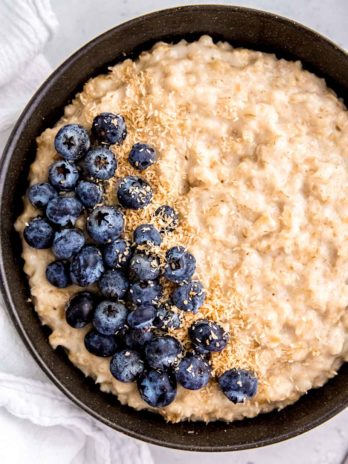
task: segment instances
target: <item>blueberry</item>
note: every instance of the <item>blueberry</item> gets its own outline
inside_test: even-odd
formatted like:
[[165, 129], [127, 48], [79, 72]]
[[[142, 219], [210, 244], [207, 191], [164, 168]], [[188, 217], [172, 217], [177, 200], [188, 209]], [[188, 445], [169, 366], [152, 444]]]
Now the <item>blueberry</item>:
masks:
[[96, 301], [95, 295], [89, 292], [79, 292], [72, 297], [69, 301], [66, 307], [66, 311], [65, 315], [67, 323], [74, 328], [81, 328], [85, 326], [90, 322], [91, 322], [93, 317]]
[[160, 232], [165, 233], [174, 231], [177, 227], [179, 223], [179, 219], [178, 215], [173, 208], [167, 205], [163, 205], [158, 207], [154, 213], [157, 224]]
[[168, 335], [163, 336], [155, 337], [145, 345], [145, 352], [146, 360], [149, 366], [154, 369], [166, 369], [172, 366], [177, 362], [179, 358], [182, 353], [182, 348], [181, 344], [178, 340], [173, 337]]
[[157, 156], [154, 148], [147, 144], [143, 143], [135, 143], [132, 148], [129, 154], [129, 161], [132, 166], [137, 170], [142, 171], [146, 169], [152, 165], [156, 162]]
[[156, 312], [156, 316], [153, 322], [154, 326], [160, 329], [166, 330], [170, 328], [175, 330], [181, 326], [181, 319], [180, 314], [174, 311], [167, 305], [161, 305]]
[[114, 144], [121, 144], [124, 140], [126, 138], [127, 132], [126, 126], [124, 118], [120, 115], [106, 112], [103, 112], [95, 117], [92, 124], [92, 132], [95, 137], [100, 143], [109, 145]]
[[148, 404], [153, 407], [164, 407], [173, 402], [176, 396], [176, 381], [174, 376], [168, 373], [155, 370], [147, 370], [139, 377], [137, 384], [141, 398]]
[[85, 242], [84, 234], [81, 230], [76, 228], [70, 229], [64, 229], [55, 233], [53, 241], [52, 250], [55, 256], [59, 259], [69, 259], [75, 254], [84, 246]]
[[46, 277], [50, 284], [56, 287], [61, 288], [65, 288], [71, 284], [71, 280], [69, 270], [69, 263], [66, 261], [54, 261], [47, 266], [46, 271]]
[[102, 295], [108, 298], [114, 298], [118, 300], [122, 300], [125, 296], [129, 287], [129, 283], [125, 275], [122, 271], [118, 270], [107, 270], [99, 280], [99, 288]]
[[125, 383], [134, 382], [144, 370], [144, 363], [140, 355], [137, 351], [126, 349], [115, 353], [111, 360], [110, 365], [110, 371], [113, 376], [118, 380]]
[[82, 214], [83, 208], [82, 204], [76, 198], [72, 197], [57, 197], [50, 200], [47, 206], [46, 213], [48, 219], [53, 223], [62, 227], [73, 226], [80, 215]]
[[147, 342], [148, 342], [152, 339], [154, 335], [152, 331], [148, 329], [130, 329], [130, 330], [126, 332], [124, 336], [124, 340], [123, 340], [126, 346], [132, 349], [143, 350], [143, 349]]
[[110, 206], [97, 206], [88, 217], [86, 227], [89, 234], [94, 241], [99, 244], [106, 244], [118, 238], [122, 233], [124, 229], [124, 217], [122, 212], [117, 208]]
[[188, 311], [190, 312], [197, 313], [198, 309], [203, 305], [205, 298], [206, 294], [202, 284], [197, 280], [193, 280], [195, 281], [190, 281], [181, 285], [174, 290], [171, 297], [173, 302], [176, 307], [184, 311]]
[[50, 200], [58, 195], [56, 191], [53, 186], [48, 183], [38, 183], [32, 185], [28, 190], [27, 195], [30, 202], [33, 206], [40, 209], [44, 209], [47, 205]]
[[96, 330], [100, 333], [104, 335], [110, 335], [114, 334], [124, 327], [127, 317], [128, 311], [124, 304], [116, 302], [109, 300], [105, 300], [100, 302], [96, 308], [93, 319], [93, 325]]
[[228, 334], [224, 331], [222, 327], [216, 323], [212, 321], [202, 319], [194, 322], [189, 329], [189, 336], [194, 346], [202, 347], [206, 350], [210, 352], [217, 352], [222, 351], [225, 347], [227, 343], [228, 339]]
[[50, 166], [49, 171], [49, 180], [52, 185], [59, 190], [66, 191], [72, 190], [75, 186], [77, 182], [79, 177], [79, 173], [77, 169], [76, 165], [68, 161], [62, 160], [54, 163]]
[[98, 179], [102, 180], [106, 180], [110, 179], [114, 175], [117, 168], [117, 161], [113, 153], [108, 149], [104, 147], [97, 147], [88, 151], [84, 161], [84, 166], [89, 176]]
[[86, 152], [90, 146], [90, 142], [89, 137], [87, 132], [81, 125], [75, 124], [69, 124], [62, 127], [58, 132], [55, 138], [54, 143], [56, 151], [65, 159], [70, 161], [74, 161], [79, 159], [84, 156]]
[[159, 258], [156, 256], [151, 254], [135, 253], [131, 259], [129, 265], [130, 275], [133, 280], [141, 280], [143, 281], [154, 280], [158, 278], [160, 274], [160, 265]]
[[115, 336], [111, 335], [105, 335], [101, 334], [94, 330], [92, 330], [86, 334], [84, 341], [86, 349], [91, 353], [97, 356], [102, 357], [107, 357], [112, 356], [116, 352], [118, 348], [117, 343]]
[[176, 376], [178, 382], [185, 388], [191, 390], [197, 390], [207, 385], [210, 379], [211, 375], [211, 368], [208, 362], [201, 357], [190, 353], [183, 358], [180, 362], [177, 369]]
[[155, 308], [150, 305], [143, 305], [145, 306], [140, 306], [136, 309], [131, 311], [128, 315], [127, 321], [129, 326], [134, 329], [147, 329], [151, 327], [153, 320], [155, 316]]
[[148, 304], [153, 305], [157, 305], [162, 295], [163, 289], [159, 283], [155, 281], [140, 281], [138, 282], [133, 282], [130, 286], [128, 297], [131, 302], [137, 305], [146, 305]]
[[196, 261], [193, 255], [186, 251], [184, 247], [180, 246], [176, 246], [169, 249], [166, 254], [166, 263], [164, 271], [164, 276], [169, 280], [173, 282], [178, 283], [189, 280], [195, 272], [196, 265]]
[[29, 245], [34, 248], [38, 249], [42, 249], [49, 248], [52, 243], [54, 232], [51, 226], [47, 220], [39, 216], [30, 220], [24, 229], [23, 234], [24, 238]]
[[153, 194], [151, 187], [146, 181], [136, 176], [128, 176], [123, 178], [119, 184], [117, 191], [117, 197], [119, 202], [123, 207], [136, 210], [144, 208], [151, 202]]
[[94, 246], [89, 245], [83, 247], [72, 259], [70, 267], [70, 271], [72, 282], [77, 285], [84, 287], [93, 284], [99, 280], [104, 271], [104, 267], [101, 252]]
[[237, 369], [233, 368], [233, 369], [228, 370], [218, 378], [218, 382], [220, 387], [222, 391], [228, 399], [234, 403], [242, 403], [256, 395], [258, 383], [257, 379], [253, 373], [247, 370], [241, 369]]
[[87, 208], [91, 208], [101, 202], [103, 198], [103, 190], [101, 185], [95, 183], [90, 181], [86, 181], [82, 180], [78, 184], [75, 190], [77, 196], [83, 205]]
[[131, 246], [129, 242], [123, 239], [118, 239], [106, 245], [103, 251], [104, 260], [106, 265], [111, 268], [121, 269], [124, 268], [128, 265], [132, 255], [132, 251]]
[[142, 224], [137, 227], [134, 231], [133, 238], [136, 245], [152, 245], [159, 246], [162, 241], [160, 234], [156, 228], [151, 224]]

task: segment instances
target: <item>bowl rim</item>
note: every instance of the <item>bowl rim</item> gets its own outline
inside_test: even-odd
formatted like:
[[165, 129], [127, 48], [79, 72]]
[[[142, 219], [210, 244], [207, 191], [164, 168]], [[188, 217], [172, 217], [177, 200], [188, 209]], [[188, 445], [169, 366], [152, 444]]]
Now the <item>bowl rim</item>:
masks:
[[[216, 452], [236, 451], [257, 448], [277, 443], [299, 435], [312, 429], [325, 422], [345, 409], [348, 404], [348, 397], [346, 403], [336, 403], [327, 413], [313, 419], [303, 426], [293, 428], [292, 432], [286, 432], [247, 444], [222, 446], [186, 445], [164, 441], [159, 438], [144, 433], [140, 430], [136, 431], [126, 429], [118, 424], [109, 420], [90, 407], [71, 392], [67, 387], [55, 374], [36, 350], [32, 340], [28, 335], [14, 303], [6, 274], [6, 266], [2, 255], [0, 255], [0, 288], [5, 304], [8, 313], [27, 349], [40, 367], [54, 384], [74, 403], [96, 419], [114, 429], [129, 436], [154, 445], [185, 451]], [[248, 13], [292, 26], [301, 30], [301, 32], [309, 34], [312, 38], [328, 45], [347, 59], [348, 53], [334, 42], [312, 29], [296, 21], [274, 13], [258, 9], [232, 5], [206, 4], [196, 4], [162, 9], [138, 16], [117, 25], [98, 35], [77, 50], [58, 66], [52, 72], [33, 95], [18, 118], [9, 136], [0, 161], [0, 198], [2, 198], [6, 175], [14, 151], [23, 128], [52, 81], [59, 80], [66, 70], [78, 59], [80, 55], [92, 49], [96, 43], [116, 30], [126, 29], [131, 25], [163, 15], [172, 15], [184, 10], [193, 12], [210, 11], [216, 9], [237, 12]], [[0, 218], [1, 216], [2, 205], [0, 202]], [[138, 411], [140, 415], [143, 411]], [[139, 415], [139, 420], [143, 419]], [[115, 60], [115, 64], [119, 61]]]

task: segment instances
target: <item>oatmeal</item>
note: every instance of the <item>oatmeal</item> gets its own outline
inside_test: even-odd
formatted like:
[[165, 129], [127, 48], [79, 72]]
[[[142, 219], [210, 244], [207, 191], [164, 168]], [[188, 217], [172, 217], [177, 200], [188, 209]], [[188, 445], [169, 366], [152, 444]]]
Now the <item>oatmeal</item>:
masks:
[[[160, 43], [134, 61], [127, 60], [111, 68], [108, 73], [90, 80], [66, 110], [55, 128], [45, 130], [38, 139], [37, 155], [29, 174], [30, 184], [46, 182], [49, 166], [59, 158], [54, 148], [55, 135], [63, 125], [74, 123], [90, 128], [95, 117], [104, 111], [124, 115], [127, 129], [123, 144], [110, 146], [118, 161], [117, 169], [107, 184], [108, 204], [117, 204], [116, 185], [121, 177], [138, 175], [135, 156], [132, 166], [127, 160], [133, 144], [144, 142], [156, 148], [158, 160], [139, 174], [153, 189], [153, 201], [144, 209], [128, 210], [125, 216], [125, 237], [129, 239], [136, 225], [153, 222], [154, 212], [162, 205], [170, 205], [179, 214], [180, 222], [175, 231], [163, 237], [163, 252], [176, 245], [186, 247], [197, 260], [196, 276], [204, 285], [206, 298], [198, 313], [184, 312], [181, 328], [169, 329], [169, 333], [186, 345], [188, 329], [195, 320], [205, 318], [218, 323], [229, 336], [225, 349], [211, 355], [212, 376], [221, 376], [227, 369], [236, 368], [255, 373], [259, 383], [256, 395], [245, 403], [235, 404], [227, 399], [214, 379], [200, 390], [192, 391], [179, 386], [175, 400], [165, 407], [153, 409], [170, 421], [191, 420], [234, 420], [285, 407], [313, 388], [322, 386], [348, 357], [348, 316], [347, 312], [348, 240], [348, 114], [343, 104], [321, 79], [302, 69], [301, 64], [277, 59], [274, 55], [231, 47], [226, 43], [214, 44], [211, 38], [204, 36], [194, 43], [182, 41], [175, 45]], [[24, 270], [28, 276], [35, 308], [44, 324], [51, 328], [50, 344], [65, 347], [71, 361], [87, 375], [93, 377], [102, 390], [116, 394], [121, 402], [137, 409], [151, 408], [140, 398], [136, 384], [117, 381], [109, 371], [110, 358], [96, 357], [85, 349], [84, 338], [90, 327], [75, 330], [65, 320], [66, 301], [82, 288], [74, 285], [58, 290], [46, 280], [46, 266], [55, 259], [51, 250], [36, 250], [23, 241]], [[25, 198], [23, 212], [15, 225], [20, 233], [37, 211]], [[76, 225], [85, 226], [82, 215]]]

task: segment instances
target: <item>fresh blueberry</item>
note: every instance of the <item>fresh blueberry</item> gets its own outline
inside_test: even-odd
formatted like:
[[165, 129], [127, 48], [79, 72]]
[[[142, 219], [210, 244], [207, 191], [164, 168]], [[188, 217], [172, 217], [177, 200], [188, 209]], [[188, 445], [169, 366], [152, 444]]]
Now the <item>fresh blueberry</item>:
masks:
[[92, 132], [94, 136], [100, 143], [109, 145], [114, 144], [121, 144], [124, 140], [126, 138], [127, 132], [125, 121], [122, 115], [105, 112], [96, 116], [93, 121], [92, 126]]
[[137, 384], [141, 398], [148, 404], [153, 407], [164, 407], [173, 402], [176, 396], [176, 381], [175, 377], [169, 373], [155, 370], [147, 370], [139, 377]]
[[91, 322], [93, 317], [96, 301], [95, 295], [89, 292], [79, 292], [72, 297], [69, 301], [67, 305], [65, 315], [67, 323], [74, 328], [81, 328], [85, 326], [90, 322]]
[[84, 233], [80, 229], [74, 228], [71, 229], [64, 229], [55, 233], [53, 241], [52, 250], [55, 256], [59, 259], [69, 259], [75, 254], [81, 250], [85, 243]]
[[173, 282], [178, 283], [189, 280], [195, 272], [196, 265], [196, 261], [193, 255], [186, 251], [184, 247], [180, 246], [176, 246], [169, 249], [166, 254], [166, 263], [164, 271], [164, 276], [169, 280]]
[[129, 326], [133, 329], [147, 329], [151, 327], [153, 320], [155, 316], [155, 308], [150, 305], [143, 305], [145, 306], [140, 306], [136, 309], [131, 311], [128, 315], [127, 321]]
[[152, 245], [159, 246], [162, 241], [161, 236], [157, 229], [151, 224], [143, 224], [136, 227], [134, 231], [133, 238], [136, 245]]
[[105, 272], [102, 276], [99, 281], [99, 288], [102, 295], [108, 298], [114, 298], [118, 300], [122, 300], [125, 296], [129, 287], [129, 283], [124, 273], [119, 270], [114, 270], [112, 269]]
[[47, 206], [46, 213], [48, 219], [53, 223], [62, 227], [73, 226], [78, 218], [82, 213], [83, 207], [79, 200], [73, 197], [57, 197], [50, 200]]
[[178, 215], [173, 208], [167, 205], [162, 205], [156, 209], [155, 213], [154, 213], [157, 225], [161, 233], [166, 233], [174, 231], [177, 227], [179, 223], [179, 219]]
[[31, 186], [28, 190], [27, 195], [30, 202], [33, 206], [40, 209], [44, 209], [47, 205], [50, 200], [58, 195], [56, 191], [53, 186], [48, 183], [38, 183]]
[[74, 161], [79, 159], [84, 156], [86, 152], [90, 146], [90, 142], [88, 134], [86, 130], [81, 125], [75, 124], [69, 124], [62, 127], [58, 132], [55, 138], [54, 144], [57, 152], [65, 159], [70, 161]]
[[146, 343], [150, 341], [153, 337], [154, 336], [153, 332], [149, 329], [131, 329], [125, 333], [123, 341], [128, 348], [139, 350], [143, 350]]
[[104, 147], [97, 147], [88, 151], [84, 161], [84, 166], [89, 176], [98, 179], [102, 180], [106, 180], [110, 179], [114, 175], [117, 168], [117, 161], [113, 153], [108, 149]]
[[157, 305], [162, 295], [163, 289], [161, 285], [156, 281], [139, 281], [131, 284], [130, 287], [128, 296], [130, 301], [136, 305]]
[[189, 329], [189, 336], [194, 346], [199, 346], [210, 352], [217, 352], [222, 351], [225, 347], [227, 343], [228, 339], [228, 335], [221, 326], [216, 323], [215, 322], [203, 319], [201, 319], [194, 322]]
[[101, 202], [103, 198], [103, 190], [101, 185], [95, 183], [90, 181], [86, 181], [82, 180], [78, 184], [75, 190], [77, 196], [83, 205], [87, 208], [91, 208]]
[[65, 288], [71, 284], [71, 280], [69, 270], [69, 263], [66, 261], [54, 261], [47, 266], [46, 271], [46, 277], [49, 282], [54, 286], [60, 288]]
[[89, 245], [83, 247], [72, 259], [70, 267], [70, 271], [72, 282], [77, 285], [84, 287], [93, 284], [99, 280], [104, 271], [104, 266], [102, 256], [99, 250], [94, 246]]
[[30, 220], [30, 221], [26, 226], [23, 232], [24, 238], [29, 245], [34, 248], [38, 249], [42, 249], [49, 248], [52, 243], [54, 232], [51, 226], [47, 220], [39, 216]]
[[87, 218], [87, 231], [94, 241], [99, 244], [105, 244], [119, 238], [124, 229], [124, 217], [120, 209], [110, 206], [97, 206]]
[[144, 180], [136, 176], [126, 176], [120, 181], [117, 191], [117, 197], [119, 202], [122, 206], [126, 208], [135, 210], [144, 208], [151, 202], [153, 194], [151, 186]]
[[228, 370], [218, 378], [218, 382], [220, 387], [222, 391], [228, 399], [234, 403], [242, 403], [256, 395], [258, 383], [257, 379], [253, 373], [247, 370], [241, 369], [237, 369], [233, 368], [233, 369]]
[[143, 143], [135, 143], [132, 148], [129, 154], [129, 161], [132, 166], [137, 170], [142, 171], [146, 169], [155, 163], [157, 158], [156, 152], [154, 148], [147, 144]]
[[197, 390], [207, 385], [211, 376], [211, 368], [208, 362], [201, 357], [196, 355], [188, 354], [180, 361], [176, 374], [177, 381], [185, 388], [191, 390]]
[[125, 383], [134, 382], [144, 370], [144, 363], [140, 355], [137, 351], [126, 349], [115, 353], [111, 360], [110, 365], [110, 371], [113, 376], [118, 380]]
[[131, 246], [129, 242], [123, 239], [118, 239], [106, 245], [103, 251], [104, 260], [106, 265], [111, 268], [121, 269], [124, 268], [128, 265], [132, 255], [132, 251]]
[[165, 330], [170, 329], [176, 329], [181, 326], [181, 317], [179, 313], [172, 310], [168, 305], [165, 304], [160, 306], [157, 310], [155, 320], [154, 318], [153, 325], [157, 328]]
[[86, 349], [91, 353], [97, 356], [102, 357], [108, 357], [114, 355], [118, 348], [117, 342], [115, 336], [111, 335], [104, 335], [94, 330], [92, 330], [86, 334], [84, 341]]
[[176, 288], [173, 292], [171, 297], [173, 302], [176, 307], [184, 311], [188, 311], [190, 312], [197, 313], [198, 309], [203, 305], [206, 295], [205, 291], [201, 282], [197, 280], [193, 280], [183, 284]]
[[52, 185], [57, 189], [63, 191], [68, 191], [74, 189], [79, 177], [79, 173], [77, 169], [76, 165], [68, 161], [61, 160], [52, 164], [49, 169], [49, 180]]
[[155, 337], [145, 345], [145, 352], [146, 360], [149, 366], [154, 369], [159, 369], [161, 370], [166, 369], [174, 365], [179, 359], [182, 353], [182, 346], [180, 342], [173, 337], [168, 335], [161, 336]]
[[131, 259], [129, 265], [130, 275], [133, 280], [141, 280], [143, 281], [154, 280], [158, 278], [160, 274], [160, 265], [159, 258], [156, 256], [151, 254], [135, 253]]
[[96, 330], [100, 333], [104, 335], [110, 335], [114, 334], [124, 327], [127, 317], [128, 311], [124, 304], [116, 302], [109, 300], [105, 300], [100, 302], [96, 308], [93, 319], [93, 325]]

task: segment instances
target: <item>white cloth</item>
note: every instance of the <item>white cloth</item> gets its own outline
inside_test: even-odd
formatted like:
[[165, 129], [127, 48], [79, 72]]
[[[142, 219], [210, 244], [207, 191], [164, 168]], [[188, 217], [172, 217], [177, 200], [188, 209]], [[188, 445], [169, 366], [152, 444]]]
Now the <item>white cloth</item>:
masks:
[[[9, 318], [1, 298], [0, 299], [0, 462], [6, 464], [139, 464], [152, 464], [153, 460], [148, 446], [114, 431], [93, 419], [64, 396], [47, 378], [28, 353]], [[6, 135], [4, 131], [14, 123], [17, 116], [36, 89], [50, 72], [50, 65], [41, 53], [45, 44], [57, 27], [57, 22], [48, 0], [0, 0], [0, 141]]]

